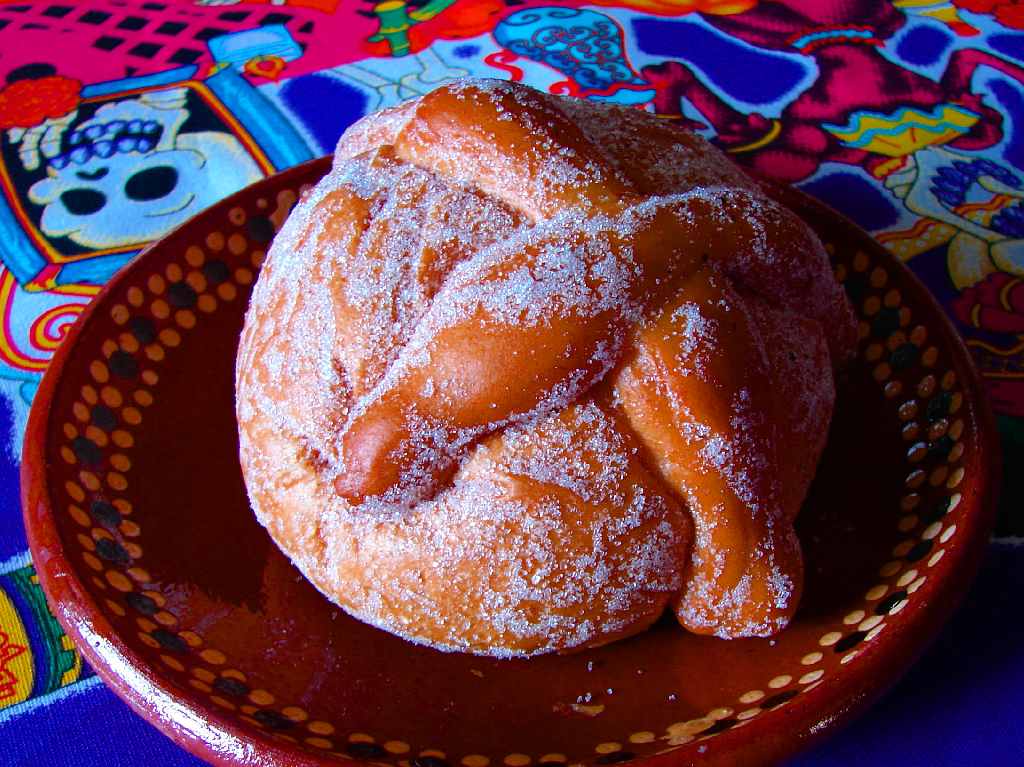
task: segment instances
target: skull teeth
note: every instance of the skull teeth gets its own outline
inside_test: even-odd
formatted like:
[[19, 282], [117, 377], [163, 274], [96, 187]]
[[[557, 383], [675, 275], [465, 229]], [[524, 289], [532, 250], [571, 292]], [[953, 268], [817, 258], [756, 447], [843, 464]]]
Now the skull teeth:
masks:
[[116, 153], [126, 153], [135, 151], [144, 153], [149, 152], [156, 146], [163, 129], [160, 123], [154, 120], [133, 119], [129, 121], [121, 120], [114, 120], [107, 123], [98, 123], [74, 130], [67, 137], [69, 145], [67, 151], [49, 159], [49, 166], [55, 170], [61, 170], [73, 163], [79, 165], [84, 164], [94, 157], [107, 160]]

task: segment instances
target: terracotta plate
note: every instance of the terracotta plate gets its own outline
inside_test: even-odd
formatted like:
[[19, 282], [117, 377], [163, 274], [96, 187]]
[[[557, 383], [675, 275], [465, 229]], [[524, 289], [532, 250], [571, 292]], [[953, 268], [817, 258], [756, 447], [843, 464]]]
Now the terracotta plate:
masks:
[[35, 564], [56, 615], [100, 676], [135, 709], [192, 752], [212, 761], [246, 765], [320, 765], [353, 759], [409, 767], [646, 763], [750, 764], [775, 761], [795, 752], [859, 710], [902, 674], [947, 617], [972, 576], [990, 530], [993, 507], [993, 432], [965, 349], [925, 289], [871, 238], [830, 210], [789, 189], [775, 192], [818, 230], [861, 318], [859, 358], [843, 378], [831, 440], [798, 526], [808, 562], [806, 593], [797, 621], [776, 639], [727, 641], [688, 635], [668, 619], [639, 637], [586, 653], [510, 662], [447, 654], [412, 645], [349, 618], [320, 596], [276, 549], [249, 509], [238, 463], [233, 401], [234, 353], [249, 293], [269, 242], [303, 189], [329, 168], [325, 158], [263, 181], [203, 213], [147, 251], [111, 282], [69, 333], [43, 380], [29, 422], [23, 465], [24, 508]]

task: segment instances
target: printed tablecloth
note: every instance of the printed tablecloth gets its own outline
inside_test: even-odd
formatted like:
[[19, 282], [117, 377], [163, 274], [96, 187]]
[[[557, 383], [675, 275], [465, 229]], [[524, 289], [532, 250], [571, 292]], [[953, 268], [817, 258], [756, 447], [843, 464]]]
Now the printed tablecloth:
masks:
[[34, 1], [0, 0], [0, 632], [0, 766], [198, 764], [108, 693], [48, 612], [27, 551], [19, 504], [18, 460], [26, 416], [40, 377], [68, 327], [103, 283], [144, 246], [218, 199], [266, 175], [331, 151], [342, 130], [361, 115], [421, 94], [454, 77], [478, 75], [523, 81], [551, 92], [632, 105], [701, 132], [746, 167], [797, 185], [855, 219], [915, 270], [948, 309], [974, 353], [998, 416], [1007, 468], [997, 540], [967, 603], [921, 663], [868, 716], [797, 762], [801, 765], [1024, 763], [1024, 730], [1016, 720], [1024, 679], [1024, 623], [1019, 606], [1024, 580], [1024, 517], [1019, 465], [1024, 449], [1024, 4], [1013, 0], [610, 0], [559, 4], [534, 0], [362, 0]]

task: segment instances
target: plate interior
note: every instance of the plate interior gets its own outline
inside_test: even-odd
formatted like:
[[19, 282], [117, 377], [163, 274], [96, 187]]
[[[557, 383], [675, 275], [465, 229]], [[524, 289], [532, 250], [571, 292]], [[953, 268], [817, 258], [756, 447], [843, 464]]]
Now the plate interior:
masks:
[[905, 271], [861, 233], [793, 192], [777, 191], [818, 230], [860, 318], [859, 358], [842, 375], [830, 441], [797, 527], [807, 559], [806, 594], [795, 622], [777, 638], [726, 641], [687, 634], [668, 618], [640, 636], [595, 650], [523, 661], [500, 661], [421, 648], [359, 623], [322, 598], [278, 551], [251, 514], [238, 464], [232, 388], [235, 350], [249, 293], [272, 236], [302, 191], [327, 169], [322, 161], [302, 171], [267, 180], [208, 211], [145, 254], [111, 284], [75, 341], [53, 393], [45, 448], [46, 478], [54, 520], [73, 573], [130, 651], [159, 676], [160, 684], [196, 710], [228, 718], [253, 737], [293, 743], [313, 760], [331, 754], [408, 767], [615, 763], [669, 750], [698, 755], [715, 739], [739, 739], [744, 728], [771, 717], [784, 724], [786, 710], [827, 691], [883, 647], [914, 630], [915, 617], [952, 577], [966, 549], [958, 528], [979, 503], [971, 475], [983, 472], [979, 418], [961, 383], [971, 376], [948, 327]]

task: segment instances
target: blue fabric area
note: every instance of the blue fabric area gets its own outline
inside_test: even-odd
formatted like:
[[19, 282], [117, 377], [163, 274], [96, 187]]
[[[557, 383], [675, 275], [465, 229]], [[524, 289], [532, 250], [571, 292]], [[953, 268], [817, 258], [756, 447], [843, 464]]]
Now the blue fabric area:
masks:
[[[296, 78], [287, 82], [281, 89], [281, 97], [287, 105], [302, 121], [306, 128], [318, 142], [323, 152], [330, 152], [344, 130], [366, 112], [367, 98], [361, 91], [334, 77], [314, 74]], [[327, 103], [330, 107], [324, 108]]]
[[1024, 35], [1016, 34], [996, 34], [989, 37], [987, 41], [988, 45], [995, 51], [1020, 61], [1024, 62]]
[[257, 141], [275, 168], [282, 170], [315, 157], [288, 119], [273, 108], [264, 95], [254, 88], [231, 68], [226, 68], [208, 78], [206, 83]]
[[1024, 582], [1024, 547], [994, 544], [990, 550], [979, 577], [958, 614], [923, 658], [881, 702], [834, 738], [794, 762], [794, 767], [848, 767], [852, 765], [927, 765], [931, 767], [962, 767], [966, 765], [1012, 765], [1024, 763], [1024, 731], [1019, 722], [1021, 691], [1024, 687], [1024, 617], [1019, 608]]
[[85, 86], [82, 90], [82, 98], [92, 98], [126, 91], [137, 88], [146, 88], [177, 83], [191, 79], [197, 72], [199, 68], [193, 65], [136, 77], [128, 77], [102, 83], [97, 83]]
[[[182, 750], [155, 728], [136, 715], [101, 683], [84, 690], [73, 692], [61, 700], [21, 714], [10, 722], [0, 725], [0, 767], [100, 767], [203, 767], [205, 763]], [[19, 734], [32, 732], [32, 737], [13, 737], [15, 728]]]
[[[1024, 115], [1024, 94], [1019, 86], [1012, 85], [1002, 79], [993, 79], [988, 86], [991, 93], [1009, 115]], [[1011, 122], [1004, 125], [1008, 136], [1004, 145], [1004, 157], [1007, 162], [1020, 169], [1024, 170], [1024, 126]]]
[[0, 395], [0, 564], [26, 548], [25, 536], [21, 512], [18, 456], [11, 454], [11, 436], [14, 426], [12, 403], [5, 397]]
[[928, 66], [937, 62], [949, 46], [953, 39], [949, 34], [939, 27], [927, 26], [919, 26], [909, 31], [900, 41], [897, 47], [897, 55], [908, 63], [921, 66]]
[[892, 202], [892, 197], [862, 177], [851, 173], [838, 172], [829, 174], [800, 186], [802, 190], [821, 200], [851, 218], [870, 231], [878, 231], [893, 225], [899, 220], [899, 211]]
[[632, 22], [637, 47], [648, 54], [685, 60], [704, 71], [714, 71], [714, 83], [731, 97], [753, 104], [771, 104], [787, 94], [805, 77], [807, 70], [794, 59], [765, 51], [756, 50], [697, 23], [649, 18], [640, 18]]
[[28, 282], [35, 278], [48, 263], [22, 228], [17, 218], [4, 197], [0, 194], [0, 240], [3, 244], [3, 265], [22, 283]]
[[457, 58], [464, 59], [471, 59], [478, 55], [480, 51], [479, 45], [466, 44], [456, 47], [453, 52]]
[[916, 276], [928, 285], [930, 291], [940, 304], [946, 306], [960, 295], [950, 278], [946, 249], [943, 245], [916, 255], [910, 264]]
[[137, 255], [137, 251], [91, 258], [73, 262], [64, 266], [61, 270], [56, 281], [60, 284], [86, 283], [91, 284], [103, 284], [107, 281], [125, 264]]

